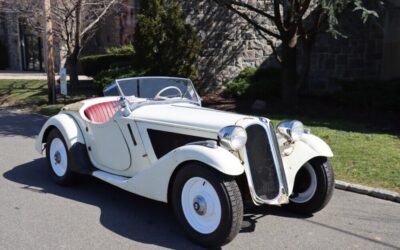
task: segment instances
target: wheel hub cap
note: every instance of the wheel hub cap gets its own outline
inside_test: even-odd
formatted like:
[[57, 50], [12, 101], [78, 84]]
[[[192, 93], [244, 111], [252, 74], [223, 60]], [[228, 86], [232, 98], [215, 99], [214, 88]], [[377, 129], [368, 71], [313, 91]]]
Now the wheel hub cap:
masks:
[[218, 227], [221, 221], [222, 215], [222, 208], [219, 196], [218, 195], [212, 184], [202, 177], [195, 176], [187, 180], [183, 187], [181, 195], [181, 205], [185, 218], [191, 227], [198, 232], [204, 234], [209, 234], [215, 231]]
[[59, 151], [56, 151], [55, 156], [54, 154], [54, 159], [56, 163], [56, 164], [60, 164], [61, 162], [61, 155]]
[[62, 140], [61, 139], [56, 137], [51, 142], [49, 146], [49, 158], [51, 166], [55, 174], [60, 177], [64, 176], [66, 174], [68, 166], [68, 155], [67, 150]]
[[204, 215], [207, 211], [207, 205], [205, 199], [201, 196], [196, 196], [193, 203], [193, 206], [198, 215]]

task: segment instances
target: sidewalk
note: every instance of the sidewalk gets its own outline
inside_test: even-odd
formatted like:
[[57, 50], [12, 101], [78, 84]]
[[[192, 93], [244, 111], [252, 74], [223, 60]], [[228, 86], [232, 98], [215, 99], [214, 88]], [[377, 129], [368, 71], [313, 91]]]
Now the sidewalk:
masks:
[[[0, 80], [47, 80], [47, 77], [46, 73], [42, 72], [34, 72], [14, 71], [0, 71]], [[79, 80], [92, 80], [92, 78], [87, 76], [81, 75], [79, 75]], [[56, 79], [60, 76], [56, 75]], [[67, 80], [69, 80], [69, 77], [67, 77]]]

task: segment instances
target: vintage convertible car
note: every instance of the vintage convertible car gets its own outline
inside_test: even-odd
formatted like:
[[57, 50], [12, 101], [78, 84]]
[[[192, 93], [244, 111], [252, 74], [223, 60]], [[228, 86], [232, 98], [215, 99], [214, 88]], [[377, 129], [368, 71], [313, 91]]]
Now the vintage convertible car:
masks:
[[276, 133], [271, 121], [266, 118], [220, 111], [202, 107], [200, 98], [189, 79], [165, 77], [140, 77], [116, 80], [104, 90], [104, 97], [90, 99], [68, 105], [45, 123], [37, 139], [36, 148], [39, 152], [46, 152], [50, 172], [55, 181], [61, 184], [72, 183], [77, 173], [88, 174], [133, 193], [155, 200], [170, 203], [178, 221], [189, 237], [197, 243], [207, 246], [220, 246], [232, 240], [241, 228], [244, 205], [255, 206], [264, 204], [285, 206], [293, 211], [301, 213], [314, 213], [323, 208], [332, 196], [334, 181], [333, 171], [328, 159], [334, 155], [328, 145], [305, 129], [300, 121], [289, 121], [278, 124]]

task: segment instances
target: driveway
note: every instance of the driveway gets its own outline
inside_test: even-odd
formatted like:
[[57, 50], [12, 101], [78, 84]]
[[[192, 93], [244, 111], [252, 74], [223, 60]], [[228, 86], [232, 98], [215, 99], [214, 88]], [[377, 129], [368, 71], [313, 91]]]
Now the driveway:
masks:
[[[0, 70], [0, 80], [47, 80], [47, 74], [42, 72], [36, 72], [16, 71], [6, 71]], [[92, 78], [83, 75], [79, 75], [79, 80], [92, 80]], [[58, 78], [58, 75], [55, 77]], [[69, 76], [66, 78], [69, 79]]]
[[[78, 185], [71, 187], [62, 187], [55, 184], [50, 180], [45, 159], [34, 150], [34, 138], [47, 118], [37, 115], [21, 114], [0, 109], [0, 249], [153, 249], [158, 248], [195, 249], [199, 248], [186, 239], [182, 234], [167, 205], [134, 195], [90, 177], [83, 177]], [[222, 248], [229, 249], [400, 249], [400, 204], [342, 191], [336, 190], [332, 200], [324, 210], [311, 217], [301, 217], [283, 210], [278, 207], [263, 207], [246, 213], [242, 230], [233, 242]]]

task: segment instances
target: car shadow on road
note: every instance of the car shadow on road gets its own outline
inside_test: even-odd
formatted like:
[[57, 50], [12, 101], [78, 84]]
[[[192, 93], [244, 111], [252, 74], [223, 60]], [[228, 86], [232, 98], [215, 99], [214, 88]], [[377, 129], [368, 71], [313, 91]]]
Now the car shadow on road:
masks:
[[[39, 133], [41, 128], [46, 121], [47, 117], [35, 114], [22, 113], [10, 112], [0, 109], [1, 114], [0, 115], [0, 136], [13, 136], [18, 135], [16, 136], [34, 137]], [[29, 124], [29, 126], [26, 125]]]
[[100, 223], [106, 228], [117, 234], [135, 241], [147, 244], [157, 245], [169, 248], [180, 249], [201, 249], [188, 240], [179, 229], [179, 225], [176, 222], [170, 209], [166, 204], [147, 199], [130, 193], [115, 187], [89, 176], [82, 176], [76, 185], [68, 187], [59, 186], [52, 181], [47, 169], [47, 164], [45, 158], [41, 158], [15, 167], [7, 172], [3, 175], [6, 179], [23, 185], [22, 189], [38, 193], [57, 195], [65, 198], [95, 206], [101, 209]]
[[313, 215], [309, 215], [299, 214], [293, 213], [285, 209], [278, 206], [272, 206], [264, 205], [262, 206], [252, 207], [245, 210], [245, 215], [244, 213], [242, 228], [240, 232], [243, 233], [249, 233], [255, 231], [257, 222], [264, 217], [270, 215], [281, 217], [291, 218], [304, 219], [311, 218], [312, 216]]
[[[82, 176], [76, 185], [69, 187], [60, 186], [54, 183], [48, 173], [46, 159], [42, 158], [14, 167], [3, 175], [6, 179], [23, 185], [22, 189], [38, 193], [57, 195], [65, 198], [99, 207], [101, 209], [100, 222], [106, 228], [117, 234], [135, 241], [150, 244], [177, 249], [202, 249], [188, 240], [183, 234], [173, 216], [172, 212], [166, 204], [141, 197], [125, 191], [111, 185], [89, 176]], [[299, 216], [282, 210], [278, 207], [257, 207], [246, 212], [241, 233], [251, 232], [255, 230], [256, 226], [257, 220], [268, 215], [274, 215], [299, 218]]]
[[[188, 240], [184, 235], [173, 216], [172, 212], [166, 204], [141, 197], [125, 191], [89, 176], [82, 176], [76, 185], [69, 187], [59, 186], [52, 181], [48, 173], [46, 159], [41, 158], [15, 167], [7, 172], [3, 175], [7, 180], [21, 184], [23, 189], [28, 192], [32, 192], [55, 195], [94, 206], [100, 208], [101, 214], [99, 220], [102, 226], [119, 235], [137, 242], [176, 249], [202, 249]], [[293, 213], [279, 207], [273, 206], [261, 206], [245, 210], [243, 225], [240, 233], [249, 233], [255, 231], [258, 221], [265, 217], [270, 215], [289, 218], [300, 219], [310, 223], [318, 224], [315, 222], [308, 220], [312, 216], [305, 216]], [[352, 234], [354, 236], [380, 244], [391, 247], [391, 245], [380, 242], [349, 232], [345, 230], [318, 223], [319, 226], [323, 226], [330, 229]]]

